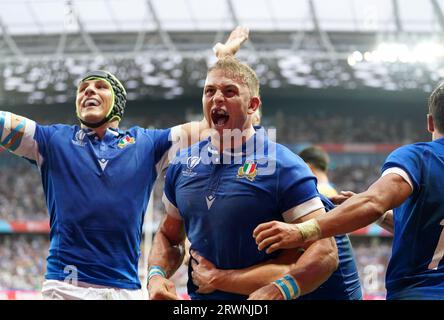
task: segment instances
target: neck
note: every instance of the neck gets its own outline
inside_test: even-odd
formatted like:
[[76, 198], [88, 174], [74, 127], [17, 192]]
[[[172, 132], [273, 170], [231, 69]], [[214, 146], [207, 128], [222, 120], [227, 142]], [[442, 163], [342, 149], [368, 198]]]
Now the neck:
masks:
[[118, 127], [119, 122], [116, 120], [115, 121], [109, 122], [104, 123], [102, 126], [95, 128], [91, 128], [81, 124], [81, 128], [87, 128], [93, 130], [100, 139], [102, 139], [104, 136], [108, 128], [113, 128], [117, 129]]
[[329, 183], [328, 177], [327, 176], [325, 172], [318, 170], [317, 170], [313, 172], [315, 175], [317, 179], [318, 184], [325, 184]]
[[436, 140], [442, 138], [444, 135], [439, 132], [435, 130], [432, 134], [432, 140]]
[[[211, 137], [212, 144], [216, 148], [221, 152], [228, 149], [235, 149], [241, 147], [246, 141], [252, 137], [256, 133], [252, 125], [248, 127], [243, 129], [241, 136], [233, 135], [229, 133], [225, 135], [221, 134], [216, 130], [212, 130]], [[230, 131], [232, 130], [227, 130]]]

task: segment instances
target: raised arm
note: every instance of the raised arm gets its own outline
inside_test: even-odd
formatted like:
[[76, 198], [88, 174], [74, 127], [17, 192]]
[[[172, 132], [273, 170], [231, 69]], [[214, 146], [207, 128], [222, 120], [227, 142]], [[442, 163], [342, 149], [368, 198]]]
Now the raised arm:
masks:
[[237, 26], [231, 33], [225, 44], [218, 43], [212, 48], [217, 58], [220, 59], [226, 56], [234, 56], [238, 51], [243, 43], [248, 39], [249, 35], [249, 28], [242, 26]]
[[[321, 284], [328, 279], [331, 274], [336, 270], [338, 263], [337, 249], [333, 239], [325, 239], [306, 246], [306, 250], [298, 249], [285, 250], [275, 259], [243, 269], [236, 269], [226, 270], [218, 269], [209, 261], [194, 252], [193, 256], [198, 263], [192, 262], [193, 270], [192, 275], [193, 281], [199, 288], [197, 292], [202, 293], [207, 293], [217, 290], [241, 294], [248, 295], [260, 288], [265, 286], [287, 274], [291, 274], [296, 279], [300, 290], [300, 294], [306, 294], [314, 290]], [[274, 299], [283, 299], [282, 295], [277, 287], [273, 285], [272, 291], [268, 292], [266, 297], [262, 296], [255, 298]], [[320, 209], [294, 221], [301, 222], [313, 218], [322, 213], [325, 209]]]
[[25, 157], [31, 160], [38, 160], [38, 150], [37, 143], [34, 139], [34, 135], [36, 128], [36, 123], [33, 121], [24, 117], [8, 112], [0, 111], [0, 146], [19, 156]]

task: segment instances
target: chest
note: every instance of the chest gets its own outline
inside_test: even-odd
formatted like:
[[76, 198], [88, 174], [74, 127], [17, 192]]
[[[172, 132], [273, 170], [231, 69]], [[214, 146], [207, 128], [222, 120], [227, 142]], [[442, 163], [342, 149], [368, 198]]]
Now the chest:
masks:
[[129, 181], [138, 176], [143, 176], [150, 171], [149, 169], [153, 167], [153, 146], [145, 139], [133, 139], [128, 142], [121, 143], [124, 138], [118, 137], [114, 139], [102, 140], [86, 137], [81, 140], [74, 138], [69, 138], [61, 136], [56, 136], [51, 142], [49, 151], [47, 155], [47, 167], [53, 176], [61, 175], [66, 177], [73, 175], [88, 180], [92, 177], [114, 177], [122, 182]]
[[214, 224], [222, 224], [227, 225], [239, 223], [246, 221], [256, 223], [281, 217], [277, 211], [277, 200], [276, 175], [257, 175], [257, 168], [246, 167], [242, 164], [234, 165], [218, 165], [210, 164], [195, 167], [191, 170], [184, 165], [175, 184], [176, 198], [178, 208], [185, 220], [203, 219]]

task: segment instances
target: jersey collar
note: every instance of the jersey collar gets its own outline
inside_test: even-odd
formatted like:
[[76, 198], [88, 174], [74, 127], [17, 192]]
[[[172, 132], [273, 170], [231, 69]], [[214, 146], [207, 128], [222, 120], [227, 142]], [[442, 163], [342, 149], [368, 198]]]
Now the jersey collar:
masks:
[[[111, 142], [113, 140], [121, 135], [122, 135], [125, 133], [117, 128], [107, 128], [107, 129], [104, 136], [102, 140], [107, 143]], [[87, 135], [93, 138], [97, 136], [96, 133], [93, 129], [87, 128], [82, 128], [82, 129], [86, 134]]]
[[[261, 126], [254, 126], [255, 134], [251, 137], [241, 146], [232, 150], [226, 149], [223, 152], [224, 155], [234, 157], [249, 156], [256, 153], [263, 152], [267, 142], [268, 141], [267, 136], [265, 129]], [[214, 155], [220, 154], [219, 150], [211, 143], [211, 137], [208, 137], [208, 152]]]

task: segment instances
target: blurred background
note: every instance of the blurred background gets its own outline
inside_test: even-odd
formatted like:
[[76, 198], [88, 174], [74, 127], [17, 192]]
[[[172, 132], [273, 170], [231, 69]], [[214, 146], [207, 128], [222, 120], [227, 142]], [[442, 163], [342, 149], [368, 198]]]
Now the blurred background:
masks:
[[[250, 64], [260, 77], [263, 103], [263, 126], [277, 129], [277, 141], [296, 152], [312, 144], [321, 145], [331, 156], [329, 176], [338, 190], [364, 191], [380, 174], [380, 167], [388, 154], [400, 145], [430, 139], [426, 129], [427, 97], [444, 75], [444, 0], [334, 0], [205, 0], [0, 0], [0, 109], [28, 117], [42, 124], [62, 123], [76, 124], [74, 100], [78, 79], [89, 69], [105, 69], [115, 73], [127, 88], [129, 99], [121, 128], [137, 125], [144, 127], [165, 128], [201, 118], [201, 94], [207, 68], [215, 59], [210, 48], [219, 41], [223, 42], [236, 24], [250, 27], [250, 39], [239, 52], [238, 58]], [[0, 299], [39, 299], [49, 241], [48, 217], [38, 169], [4, 151], [0, 153]], [[350, 235], [366, 299], [385, 299], [384, 279], [387, 262], [391, 254], [391, 235], [373, 224]], [[143, 282], [146, 275], [146, 251], [162, 216], [162, 176], [153, 192], [153, 202], [145, 220], [145, 237], [140, 264], [140, 273]], [[186, 295], [186, 272], [183, 266], [173, 278], [181, 294]]]

